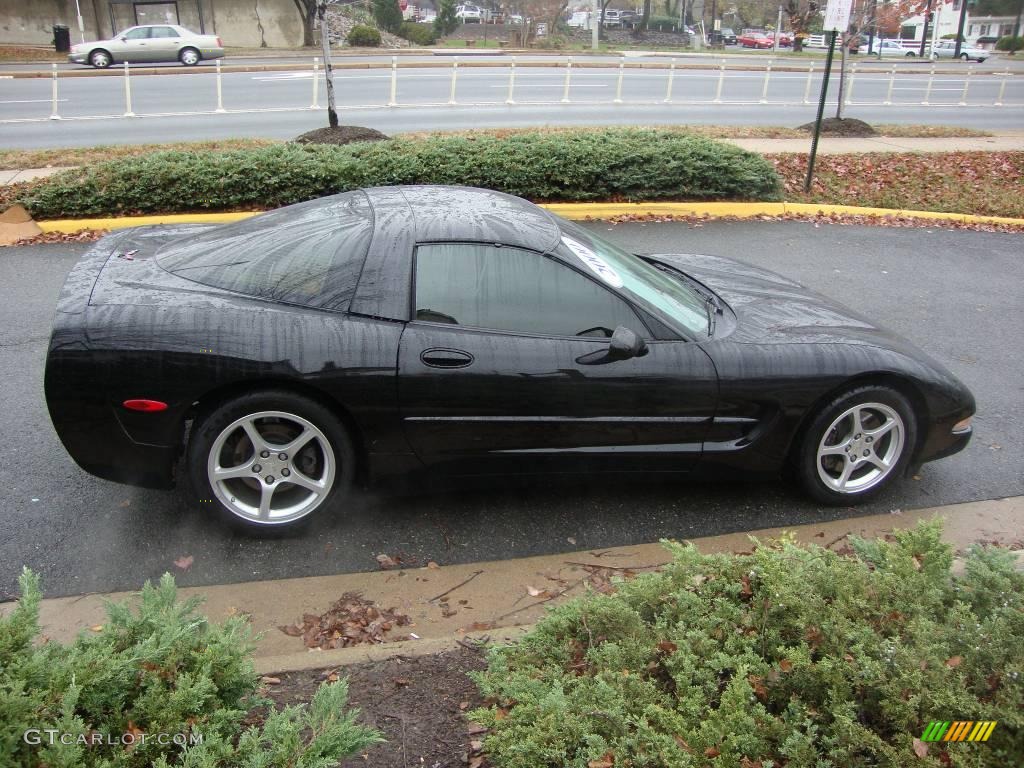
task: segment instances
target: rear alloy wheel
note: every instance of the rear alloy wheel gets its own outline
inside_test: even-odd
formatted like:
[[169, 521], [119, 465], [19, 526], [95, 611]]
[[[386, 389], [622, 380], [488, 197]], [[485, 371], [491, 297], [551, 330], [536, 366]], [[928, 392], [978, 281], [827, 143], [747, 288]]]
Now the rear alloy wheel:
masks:
[[202, 501], [214, 504], [232, 525], [253, 530], [265, 530], [294, 525], [309, 518], [339, 492], [343, 494], [350, 489], [354, 471], [354, 454], [351, 441], [343, 427], [328, 409], [314, 401], [287, 391], [247, 394], [222, 405], [202, 420], [189, 444], [189, 469], [193, 485]]
[[182, 64], [186, 66], [194, 66], [199, 63], [201, 57], [199, 51], [193, 48], [184, 48], [179, 55], [179, 59]]
[[89, 61], [92, 66], [96, 68], [107, 68], [112, 64], [112, 59], [109, 53], [104, 50], [97, 50], [90, 53]]
[[912, 408], [904, 396], [891, 388], [870, 386], [855, 389], [835, 399], [815, 417], [803, 439], [797, 470], [804, 488], [817, 500], [828, 505], [847, 505], [857, 503], [873, 496], [902, 473], [910, 459], [916, 439], [916, 424]]

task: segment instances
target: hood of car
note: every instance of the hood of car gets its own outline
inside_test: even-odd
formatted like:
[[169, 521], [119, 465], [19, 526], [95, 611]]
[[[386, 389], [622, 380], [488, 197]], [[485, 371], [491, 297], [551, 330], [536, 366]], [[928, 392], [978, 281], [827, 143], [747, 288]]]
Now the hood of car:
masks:
[[729, 335], [730, 341], [738, 343], [780, 344], [791, 343], [828, 343], [861, 344], [886, 348], [921, 358], [925, 354], [903, 338], [879, 326], [867, 317], [784, 276], [730, 259], [712, 256], [688, 254], [656, 254], [651, 257], [680, 270], [710, 288], [722, 298], [736, 315], [736, 325]]

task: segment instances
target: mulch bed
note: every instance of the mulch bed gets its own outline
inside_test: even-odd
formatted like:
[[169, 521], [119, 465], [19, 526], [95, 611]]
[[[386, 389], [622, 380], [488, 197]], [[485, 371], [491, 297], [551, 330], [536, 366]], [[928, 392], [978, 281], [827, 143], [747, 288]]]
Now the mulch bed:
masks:
[[[821, 135], [837, 137], [873, 137], [879, 134], [871, 125], [861, 120], [852, 118], [826, 118], [822, 120]], [[799, 129], [810, 132], [814, 131], [815, 123], [811, 122], [800, 126]]]
[[321, 684], [338, 676], [348, 677], [349, 705], [361, 709], [360, 722], [380, 730], [387, 740], [340, 764], [345, 768], [409, 768], [413, 766], [429, 768], [478, 768], [487, 764], [477, 752], [484, 732], [466, 721], [464, 714], [485, 703], [466, 672], [485, 669], [484, 652], [461, 646], [455, 650], [433, 655], [394, 658], [333, 668], [279, 674], [270, 679], [281, 681], [266, 687], [266, 693], [279, 707], [308, 702]]
[[325, 144], [342, 145], [355, 142], [376, 141], [387, 140], [389, 137], [383, 133], [374, 129], [357, 126], [338, 126], [334, 128], [329, 127], [312, 130], [296, 137], [295, 142], [306, 144]]

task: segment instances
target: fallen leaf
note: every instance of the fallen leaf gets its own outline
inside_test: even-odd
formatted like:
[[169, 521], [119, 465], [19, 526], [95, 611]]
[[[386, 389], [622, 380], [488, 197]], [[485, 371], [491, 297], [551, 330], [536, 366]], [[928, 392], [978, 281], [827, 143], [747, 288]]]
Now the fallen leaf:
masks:
[[467, 731], [470, 736], [482, 734], [487, 732], [488, 728], [477, 723], [470, 723], [467, 729]]
[[94, 632], [99, 632], [103, 631], [104, 627], [105, 626], [101, 624], [91, 625], [90, 630]]
[[261, 677], [261, 682], [268, 685], [278, 685], [281, 683], [281, 679], [276, 677], [268, 676]]
[[709, 747], [704, 751], [705, 756], [709, 758], [714, 758], [720, 755], [721, 753], [719, 749], [715, 747]]
[[484, 756], [475, 756], [470, 759], [468, 764], [468, 768], [482, 768], [484, 761]]
[[607, 751], [601, 758], [589, 761], [588, 764], [588, 768], [613, 768], [615, 759], [614, 755], [611, 751]]
[[913, 740], [913, 752], [920, 758], [925, 758], [928, 754], [929, 749], [928, 744], [915, 737]]
[[298, 637], [303, 635], [303, 630], [299, 627], [292, 625], [282, 625], [277, 627], [280, 631], [289, 636]]
[[174, 560], [174, 565], [183, 571], [188, 570], [192, 565], [194, 561], [194, 557], [190, 555], [182, 556]]
[[411, 680], [407, 678], [394, 678], [393, 683], [398, 687], [405, 687], [411, 685]]
[[430, 569], [437, 569], [440, 567], [437, 563], [433, 561], [429, 561], [426, 567]]
[[386, 569], [392, 568], [397, 566], [397, 562], [387, 554], [380, 554], [375, 557], [381, 568]]
[[536, 598], [548, 599], [551, 595], [547, 590], [541, 589], [536, 588], [531, 586], [527, 586], [527, 591], [530, 596]]
[[789, 672], [792, 668], [793, 664], [789, 659], [782, 659], [779, 663], [780, 670], [784, 672]]
[[945, 661], [946, 666], [952, 668], [956, 668], [960, 666], [962, 662], [962, 657], [958, 655], [954, 655]]
[[669, 641], [660, 641], [657, 646], [658, 650], [666, 654], [671, 654], [677, 652], [677, 645]]
[[483, 742], [480, 740], [470, 740], [470, 748], [472, 752], [478, 752], [482, 751], [483, 747]]

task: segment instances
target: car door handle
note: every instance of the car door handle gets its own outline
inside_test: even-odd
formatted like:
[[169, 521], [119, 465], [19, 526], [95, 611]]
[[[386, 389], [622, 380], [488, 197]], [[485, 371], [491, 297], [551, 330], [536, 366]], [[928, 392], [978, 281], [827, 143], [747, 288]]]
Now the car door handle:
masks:
[[420, 353], [420, 358], [424, 365], [436, 368], [464, 368], [474, 363], [474, 357], [467, 352], [461, 350], [445, 348], [430, 348]]

